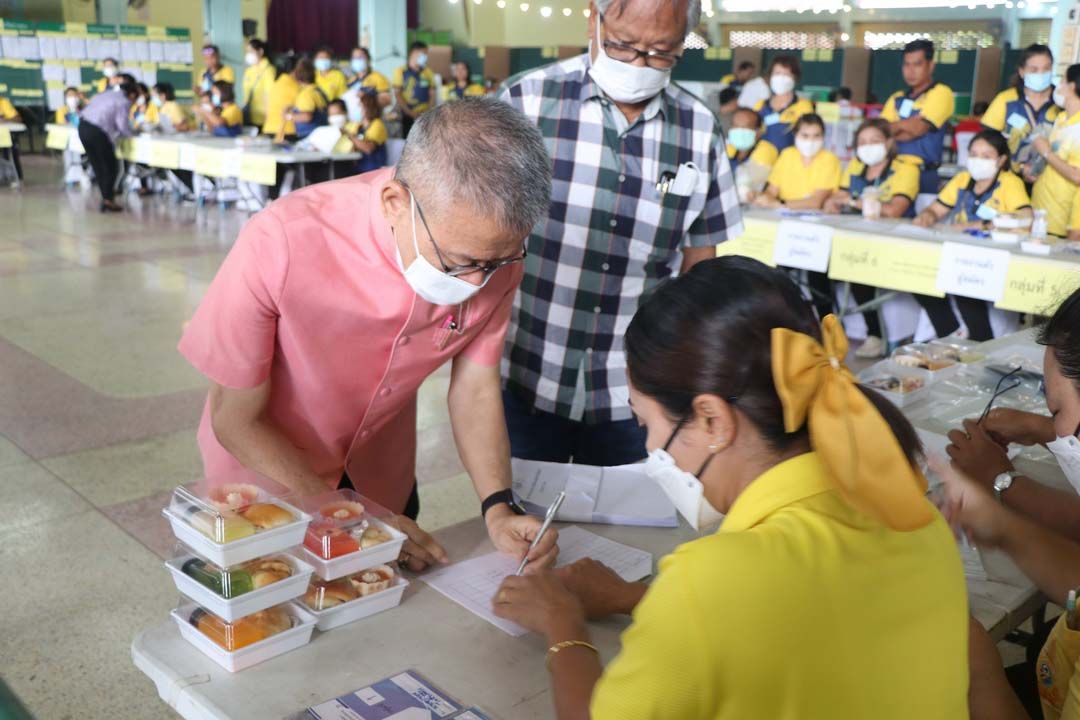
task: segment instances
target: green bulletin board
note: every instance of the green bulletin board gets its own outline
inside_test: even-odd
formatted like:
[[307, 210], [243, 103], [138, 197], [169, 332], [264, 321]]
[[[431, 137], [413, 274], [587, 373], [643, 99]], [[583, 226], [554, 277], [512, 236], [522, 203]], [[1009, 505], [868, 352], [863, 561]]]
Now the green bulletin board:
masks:
[[682, 58], [675, 68], [672, 74], [673, 79], [677, 81], [719, 82], [723, 76], [732, 72], [732, 55], [730, 49], [724, 48], [711, 48], [707, 49], [686, 49]]

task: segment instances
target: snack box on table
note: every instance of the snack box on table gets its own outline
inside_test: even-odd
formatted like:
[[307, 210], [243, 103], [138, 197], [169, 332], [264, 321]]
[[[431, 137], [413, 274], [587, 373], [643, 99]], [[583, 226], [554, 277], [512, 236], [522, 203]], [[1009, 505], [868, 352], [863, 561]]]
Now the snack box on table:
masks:
[[376, 566], [392, 563], [397, 560], [407, 536], [389, 523], [394, 515], [378, 504], [351, 490], [339, 490], [303, 499], [303, 507], [312, 518], [303, 540], [303, 546], [295, 551], [302, 560], [311, 565], [320, 579], [330, 581], [345, 577]]
[[313, 568], [291, 554], [281, 553], [257, 558], [238, 565], [222, 568], [194, 554], [181, 545], [174, 557], [165, 563], [179, 592], [226, 621], [231, 621], [303, 596], [311, 579]]
[[196, 554], [220, 567], [227, 567], [292, 548], [301, 543], [311, 517], [286, 501], [289, 491], [269, 479], [256, 482], [232, 483], [213, 485], [202, 483], [192, 488], [179, 487], [174, 491], [169, 506], [161, 511], [169, 521], [175, 536]]
[[380, 565], [344, 578], [331, 581], [313, 580], [301, 601], [305, 607], [316, 619], [319, 631], [326, 631], [398, 606], [409, 583], [389, 565]]
[[862, 371], [858, 376], [860, 383], [875, 390], [899, 407], [905, 407], [928, 395], [931, 379], [929, 371], [900, 365], [890, 360], [883, 360]]
[[315, 626], [315, 618], [304, 609], [292, 603], [282, 604], [233, 621], [226, 621], [193, 603], [182, 602], [171, 614], [183, 638], [229, 672], [237, 672], [308, 644]]
[[937, 345], [930, 343], [910, 343], [896, 349], [889, 359], [895, 364], [914, 369], [925, 370], [931, 383], [953, 376], [963, 368], [964, 363], [957, 359], [962, 353], [945, 345]]

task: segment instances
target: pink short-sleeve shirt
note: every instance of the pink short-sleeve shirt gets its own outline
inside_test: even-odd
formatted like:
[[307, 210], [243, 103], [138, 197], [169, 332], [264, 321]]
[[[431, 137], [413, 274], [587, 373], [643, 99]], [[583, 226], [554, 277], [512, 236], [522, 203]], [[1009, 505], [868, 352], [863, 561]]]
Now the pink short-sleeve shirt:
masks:
[[[393, 176], [390, 168], [293, 192], [256, 215], [241, 232], [184, 333], [178, 348], [190, 363], [214, 382], [229, 388], [249, 388], [271, 381], [268, 414], [307, 457], [312, 468], [334, 488], [345, 468], [359, 491], [398, 513], [403, 509], [414, 482], [416, 441], [416, 392], [425, 378], [456, 355], [490, 367], [499, 364], [514, 294], [522, 278], [520, 264], [498, 270], [478, 294], [461, 306], [435, 306], [419, 298], [403, 278], [392, 231], [381, 210], [380, 190]], [[204, 408], [198, 435], [207, 479], [212, 483], [241, 480], [254, 475], [221, 446], [212, 430], [208, 403]]]

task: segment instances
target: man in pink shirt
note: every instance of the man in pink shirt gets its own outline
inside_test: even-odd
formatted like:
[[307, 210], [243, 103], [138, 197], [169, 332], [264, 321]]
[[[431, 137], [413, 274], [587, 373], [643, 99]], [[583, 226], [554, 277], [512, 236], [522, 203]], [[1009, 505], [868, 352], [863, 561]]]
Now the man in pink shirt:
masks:
[[[179, 351], [212, 382], [198, 434], [207, 478], [212, 484], [264, 475], [305, 496], [347, 486], [403, 516], [399, 526], [410, 536], [399, 560], [415, 571], [447, 559], [445, 551], [413, 522], [418, 510], [415, 479], [416, 393], [423, 380], [447, 361], [453, 361], [448, 406], [459, 453], [480, 498], [489, 535], [498, 549], [522, 557], [540, 525], [536, 518], [519, 515], [510, 493], [509, 447], [501, 399], [499, 363], [514, 295], [521, 280], [525, 236], [547, 210], [550, 196], [550, 161], [539, 133], [519, 112], [491, 98], [448, 104], [423, 115], [414, 127], [397, 166], [295, 192], [256, 215], [241, 232], [180, 341]], [[554, 562], [556, 536], [550, 532], [530, 554], [533, 568]]]

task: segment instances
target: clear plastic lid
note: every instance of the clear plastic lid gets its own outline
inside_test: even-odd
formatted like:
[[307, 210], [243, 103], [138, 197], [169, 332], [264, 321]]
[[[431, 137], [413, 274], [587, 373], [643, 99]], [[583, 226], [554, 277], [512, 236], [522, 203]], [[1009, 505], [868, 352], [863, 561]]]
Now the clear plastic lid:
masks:
[[892, 360], [902, 366], [927, 370], [934, 372], [953, 367], [958, 361], [953, 358], [941, 348], [937, 348], [925, 343], [913, 343], [896, 348], [892, 356]]
[[951, 338], [947, 340], [941, 339], [930, 341], [927, 345], [931, 352], [935, 353], [939, 356], [963, 364], [969, 364], [979, 362], [985, 359], [985, 355], [978, 350], [980, 342], [957, 338]]
[[290, 578], [298, 571], [298, 561], [289, 555], [281, 554], [273, 554], [227, 567], [221, 567], [200, 557], [184, 544], [178, 543], [173, 555], [173, 561], [180, 572], [224, 599], [233, 599]]
[[907, 394], [921, 389], [925, 386], [925, 382], [922, 378], [914, 376], [903, 376], [898, 374], [884, 373], [875, 373], [862, 380], [863, 385], [879, 391], [900, 394]]
[[305, 536], [304, 545], [310, 552], [325, 560], [329, 560], [371, 548], [392, 540], [393, 536], [374, 521], [386, 522], [394, 515], [382, 506], [352, 490], [345, 489], [304, 498], [302, 506], [313, 518]]
[[298, 623], [295, 612], [291, 612], [288, 604], [278, 605], [232, 621], [227, 621], [201, 607], [190, 608], [190, 602], [186, 598], [181, 600], [180, 611], [186, 613], [184, 619], [217, 645], [230, 652], [249, 646], [290, 629]]
[[261, 478], [241, 483], [211, 483], [204, 481], [191, 486], [180, 486], [173, 492], [169, 507], [170, 513], [216, 543], [223, 544], [255, 535], [260, 532], [288, 525], [300, 519], [290, 506], [286, 506], [285, 501], [292, 494], [289, 490], [272, 480]]
[[322, 611], [386, 590], [394, 584], [396, 573], [390, 565], [379, 565], [338, 580], [326, 581], [314, 579], [310, 584], [303, 600], [311, 610]]

